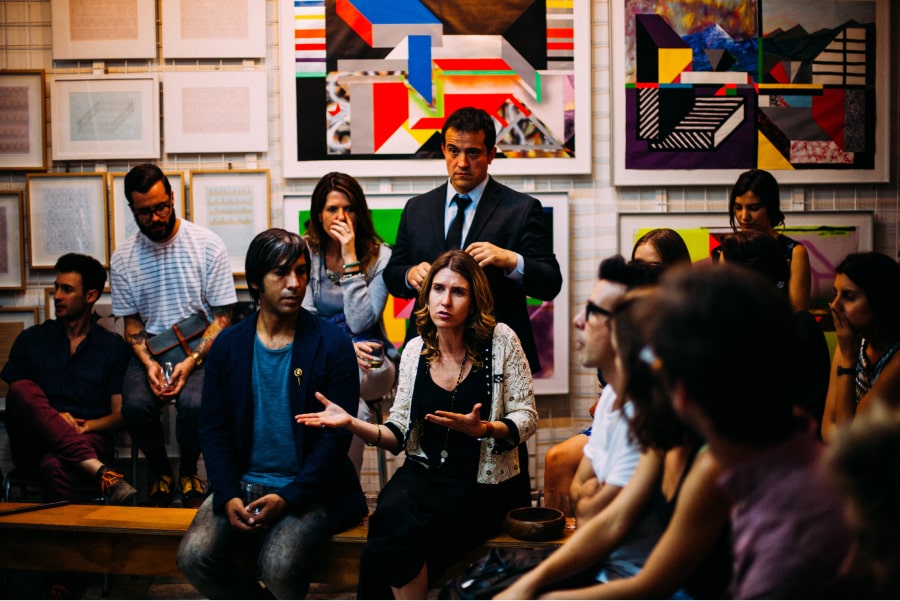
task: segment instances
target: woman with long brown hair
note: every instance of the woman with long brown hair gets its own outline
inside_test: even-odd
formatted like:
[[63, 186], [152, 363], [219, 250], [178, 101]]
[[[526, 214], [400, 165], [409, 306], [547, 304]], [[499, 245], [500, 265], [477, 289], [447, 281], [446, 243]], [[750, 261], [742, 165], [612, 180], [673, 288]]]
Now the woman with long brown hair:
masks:
[[385, 425], [372, 424], [351, 416], [319, 394], [325, 411], [295, 416], [297, 421], [311, 427], [346, 428], [369, 443], [397, 454], [404, 450], [407, 459], [381, 491], [375, 511], [369, 519], [368, 540], [362, 554], [358, 594], [359, 599], [426, 598], [429, 581], [471, 549], [499, 532], [508, 510], [530, 504], [529, 487], [519, 463], [518, 446], [535, 433], [537, 421], [531, 373], [520, 343], [512, 329], [492, 318], [493, 300], [487, 278], [475, 260], [463, 251], [444, 252], [433, 264], [420, 291], [420, 308], [415, 315], [419, 336], [407, 343], [401, 360], [398, 391]]

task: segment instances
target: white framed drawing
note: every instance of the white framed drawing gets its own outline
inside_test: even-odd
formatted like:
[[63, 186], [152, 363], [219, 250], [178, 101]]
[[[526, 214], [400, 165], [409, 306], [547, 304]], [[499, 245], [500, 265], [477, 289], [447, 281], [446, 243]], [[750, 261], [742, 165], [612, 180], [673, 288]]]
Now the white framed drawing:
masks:
[[260, 58], [266, 56], [266, 9], [256, 0], [230, 0], [226, 3], [219, 0], [161, 0], [162, 55], [164, 59], [177, 58]]
[[[114, 251], [118, 244], [127, 239], [138, 231], [138, 226], [128, 205], [124, 190], [124, 180], [127, 173], [109, 173], [109, 179], [111, 220], [110, 255]], [[165, 174], [172, 188], [174, 208], [176, 216], [180, 218], [185, 218], [185, 188], [183, 172], [170, 172], [166, 171]]]
[[0, 135], [0, 170], [43, 170], [47, 168], [46, 153], [45, 83], [45, 72], [41, 70], [24, 70], [20, 71], [0, 71], [0, 121], [2, 128]]
[[156, 0], [104, 0], [100, 2], [93, 0], [53, 0], [50, 4], [52, 55], [54, 60], [123, 59], [156, 58]]
[[0, 192], [0, 290], [24, 290], [26, 286], [25, 280], [23, 195], [21, 191]]
[[[563, 277], [562, 288], [554, 301], [547, 302], [529, 299], [528, 309], [538, 348], [542, 369], [534, 378], [535, 394], [567, 394], [569, 389], [568, 371], [569, 355], [569, 302], [568, 273], [569, 241], [568, 194], [547, 192], [532, 194], [542, 202], [546, 214], [552, 223], [553, 246]], [[366, 194], [367, 204], [371, 212], [375, 229], [387, 244], [394, 244], [402, 211], [411, 195], [389, 194]], [[399, 348], [405, 340], [407, 324], [414, 305], [414, 299], [398, 299], [389, 294], [383, 317], [389, 339]], [[309, 218], [310, 195], [285, 194], [283, 198], [283, 220], [284, 228], [302, 235], [306, 229], [306, 224]]]
[[268, 113], [266, 75], [265, 71], [210, 71], [206, 72], [166, 72], [163, 83], [165, 92], [163, 101], [165, 148], [167, 154], [186, 153], [263, 152], [268, 151]]
[[51, 78], [51, 123], [53, 160], [139, 159], [158, 159], [160, 155], [159, 96], [158, 78], [156, 74], [122, 75], [99, 77], [72, 75], [56, 75]]
[[245, 170], [200, 170], [190, 171], [189, 181], [190, 197], [190, 213], [193, 223], [212, 229], [225, 242], [231, 262], [232, 274], [243, 275], [246, 252], [254, 236], [270, 227], [270, 175], [268, 169], [249, 169]]
[[[0, 307], [0, 364], [5, 365], [8, 360], [10, 350], [15, 339], [23, 330], [38, 324], [38, 306], [23, 306], [21, 307]], [[5, 411], [5, 400], [8, 389], [8, 384], [0, 378], [0, 412]]]
[[105, 267], [109, 266], [106, 173], [73, 173], [69, 174], [28, 174], [26, 183], [31, 265], [32, 269], [53, 269], [58, 258], [64, 254], [74, 252], [93, 256]]
[[[874, 215], [872, 211], [819, 212], [785, 212], [785, 226], [776, 228], [780, 232], [806, 246], [810, 257], [811, 285], [810, 305], [813, 312], [827, 310], [827, 304], [833, 297], [834, 270], [838, 263], [849, 253], [867, 251], [874, 249]], [[648, 230], [662, 227], [674, 229], [685, 240], [694, 262], [709, 261], [711, 251], [719, 244], [718, 238], [732, 232], [727, 213], [713, 213], [623, 213], [619, 215], [619, 251], [623, 256], [630, 257], [634, 242]]]

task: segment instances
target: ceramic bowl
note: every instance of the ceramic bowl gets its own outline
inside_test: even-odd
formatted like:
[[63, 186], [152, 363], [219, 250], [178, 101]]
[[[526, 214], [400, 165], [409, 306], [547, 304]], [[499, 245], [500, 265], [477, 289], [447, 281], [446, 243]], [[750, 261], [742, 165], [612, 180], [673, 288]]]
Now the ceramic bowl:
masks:
[[511, 510], [505, 519], [504, 528], [509, 535], [518, 539], [530, 541], [541, 541], [557, 539], [562, 537], [565, 529], [565, 517], [562, 511], [554, 508], [540, 507], [525, 507]]

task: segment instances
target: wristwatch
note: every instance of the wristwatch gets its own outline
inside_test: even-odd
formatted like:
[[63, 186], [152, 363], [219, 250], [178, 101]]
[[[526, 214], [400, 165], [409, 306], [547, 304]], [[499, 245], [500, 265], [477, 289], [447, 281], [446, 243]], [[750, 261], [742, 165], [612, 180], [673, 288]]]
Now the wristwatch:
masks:
[[203, 359], [197, 351], [195, 351], [189, 356], [195, 361], [196, 367], [200, 368], [199, 367], [203, 364]]
[[856, 371], [855, 367], [844, 367], [838, 364], [837, 369], [837, 375], [840, 376], [848, 375], [851, 376], [856, 376]]

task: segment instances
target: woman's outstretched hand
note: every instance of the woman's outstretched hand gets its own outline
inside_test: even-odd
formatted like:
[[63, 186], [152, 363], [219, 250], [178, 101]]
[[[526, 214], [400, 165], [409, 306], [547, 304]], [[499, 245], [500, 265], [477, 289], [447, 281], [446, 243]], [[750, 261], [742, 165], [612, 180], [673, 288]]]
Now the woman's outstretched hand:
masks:
[[464, 414], [440, 410], [425, 415], [426, 420], [437, 425], [447, 427], [472, 437], [478, 438], [484, 434], [484, 428], [481, 423], [480, 411], [482, 404], [477, 402], [473, 407], [470, 413]]
[[343, 408], [327, 399], [323, 394], [316, 392], [315, 396], [324, 406], [324, 410], [316, 413], [308, 413], [295, 415], [295, 422], [311, 427], [315, 427], [346, 428], [351, 422], [352, 416], [346, 412]]

